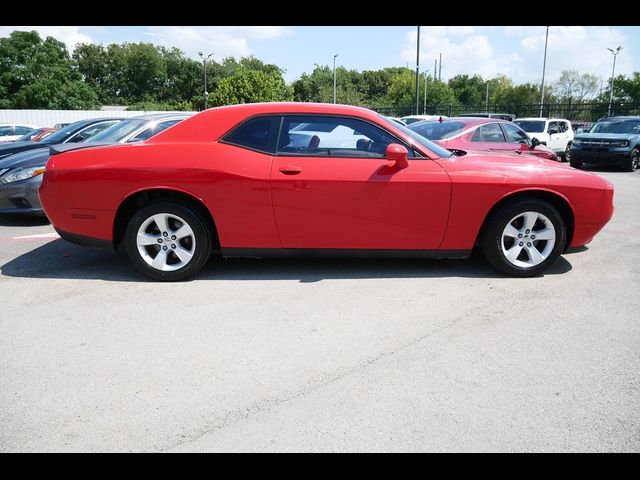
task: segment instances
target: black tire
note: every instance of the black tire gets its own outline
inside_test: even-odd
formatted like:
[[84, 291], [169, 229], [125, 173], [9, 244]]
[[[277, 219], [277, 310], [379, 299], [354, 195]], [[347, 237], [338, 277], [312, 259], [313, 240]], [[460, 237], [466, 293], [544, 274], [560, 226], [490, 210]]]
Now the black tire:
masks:
[[[192, 277], [200, 271], [210, 258], [212, 247], [212, 235], [206, 223], [195, 211], [181, 203], [159, 200], [148, 204], [136, 212], [129, 221], [125, 233], [125, 248], [132, 263], [140, 272], [152, 279], [162, 281], [181, 281]], [[164, 214], [181, 218], [190, 227], [193, 235], [183, 240], [193, 255], [184, 266], [171, 271], [165, 271], [158, 269], [147, 263], [140, 252], [137, 243], [138, 230], [148, 219], [157, 214]], [[153, 253], [153, 247], [157, 247], [156, 256], [161, 248], [167, 249], [167, 258], [174, 263], [174, 268], [181, 262], [175, 252], [171, 252], [172, 244], [168, 243], [163, 247], [150, 244], [146, 250], [150, 257]], [[169, 229], [178, 228], [182, 224], [171, 216]], [[149, 228], [158, 232], [155, 222]], [[195, 241], [195, 246], [190, 242]]]
[[637, 146], [631, 152], [629, 160], [628, 165], [626, 165], [625, 171], [633, 172], [640, 168], [640, 151]]
[[[556, 208], [547, 202], [542, 200], [531, 198], [524, 198], [514, 200], [499, 207], [486, 220], [481, 238], [481, 248], [486, 259], [495, 269], [506, 275], [516, 277], [530, 277], [539, 275], [552, 265], [563, 252], [566, 241], [566, 228], [564, 220]], [[535, 212], [544, 215], [551, 223], [555, 231], [555, 243], [545, 260], [534, 266], [524, 268], [511, 263], [506, 257], [503, 251], [503, 232], [509, 222], [515, 217], [525, 212]], [[537, 245], [546, 245], [537, 241]]]
[[568, 162], [572, 161], [571, 160], [571, 152], [570, 154], [571, 147], [571, 143], [568, 143], [565, 149], [563, 161]]
[[578, 169], [579, 169], [583, 166], [583, 162], [571, 159], [569, 161], [571, 167]]

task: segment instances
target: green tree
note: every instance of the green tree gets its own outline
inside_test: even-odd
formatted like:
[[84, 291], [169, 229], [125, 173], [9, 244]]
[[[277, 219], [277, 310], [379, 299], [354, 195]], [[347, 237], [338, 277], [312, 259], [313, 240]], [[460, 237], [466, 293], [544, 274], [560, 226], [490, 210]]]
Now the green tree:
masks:
[[246, 69], [242, 68], [232, 75], [221, 80], [210, 96], [210, 104], [214, 106], [245, 103], [282, 101], [290, 100], [292, 96], [291, 92], [280, 75], [270, 74], [260, 71]]
[[458, 101], [463, 104], [472, 105], [483, 103], [486, 96], [486, 81], [479, 75], [470, 76], [465, 74], [463, 75], [457, 75], [448, 80], [448, 85], [453, 91]]
[[92, 88], [84, 83], [64, 44], [50, 36], [43, 40], [37, 32], [14, 31], [8, 37], [0, 38], [0, 90], [3, 99], [0, 104], [4, 108], [66, 108], [73, 109], [94, 108], [98, 106], [98, 99]]

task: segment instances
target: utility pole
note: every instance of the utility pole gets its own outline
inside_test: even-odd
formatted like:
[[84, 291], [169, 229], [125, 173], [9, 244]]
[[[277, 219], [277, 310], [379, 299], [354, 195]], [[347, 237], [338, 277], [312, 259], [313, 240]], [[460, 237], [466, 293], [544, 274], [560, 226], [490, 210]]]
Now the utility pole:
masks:
[[615, 51], [609, 48], [608, 49], [613, 55], [614, 59], [613, 62], [613, 66], [611, 80], [610, 95], [610, 99], [608, 111], [608, 116], [611, 116], [614, 86], [614, 82], [615, 66], [617, 54], [619, 53], [622, 48], [621, 46], [618, 46], [616, 50]]
[[442, 63], [442, 53], [440, 53], [439, 68], [439, 72], [438, 77], [439, 81], [442, 81], [441, 77]]
[[434, 58], [434, 69], [433, 74], [434, 72], [434, 82], [437, 79], [438, 63], [437, 57], [435, 60]]
[[426, 114], [427, 98], [427, 90], [428, 80], [428, 76], [427, 74], [429, 70], [427, 68], [424, 73], [425, 79], [424, 98], [424, 103], [423, 114]]
[[340, 54], [335, 54], [333, 57], [333, 103], [336, 104], [336, 57]]
[[207, 60], [215, 53], [212, 52], [205, 57], [204, 58], [203, 52], [199, 51], [198, 53], [200, 57], [201, 57], [203, 61], [204, 79], [204, 101], [205, 99], [204, 107], [205, 111], [208, 107], [208, 101], [207, 80], [207, 71], [206, 64]]
[[543, 65], [543, 69], [541, 87], [541, 93], [540, 112], [539, 116], [542, 117], [543, 113], [544, 95], [544, 85], [546, 65], [547, 47], [548, 42], [548, 38], [549, 26], [546, 26], [546, 32], [545, 45]]
[[419, 114], [419, 70], [420, 48], [420, 25], [417, 28], [417, 39], [416, 56], [417, 54], [416, 61], [416, 115]]

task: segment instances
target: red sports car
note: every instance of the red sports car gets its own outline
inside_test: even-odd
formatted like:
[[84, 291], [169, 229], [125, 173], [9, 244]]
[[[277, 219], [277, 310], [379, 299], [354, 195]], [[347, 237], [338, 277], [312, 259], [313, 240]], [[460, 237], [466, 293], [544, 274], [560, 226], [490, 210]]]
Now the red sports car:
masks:
[[484, 151], [523, 154], [531, 154], [551, 160], [559, 160], [556, 154], [548, 147], [537, 140], [533, 140], [517, 125], [511, 122], [495, 118], [454, 117], [446, 119], [420, 122], [412, 124], [408, 127], [423, 136], [443, 147], [451, 150], [476, 151]]
[[180, 280], [193, 276], [204, 266], [213, 251], [225, 256], [254, 256], [308, 254], [395, 255], [437, 258], [465, 258], [477, 244], [495, 269], [512, 276], [534, 276], [546, 270], [566, 248], [586, 245], [603, 227], [613, 214], [613, 186], [599, 176], [530, 155], [450, 152], [409, 129], [367, 109], [341, 105], [301, 103], [263, 103], [212, 108], [190, 118], [141, 143], [133, 145], [100, 146], [58, 153], [53, 148], [39, 193], [44, 209], [61, 237], [77, 244], [126, 250], [133, 264], [143, 273], [156, 280]]

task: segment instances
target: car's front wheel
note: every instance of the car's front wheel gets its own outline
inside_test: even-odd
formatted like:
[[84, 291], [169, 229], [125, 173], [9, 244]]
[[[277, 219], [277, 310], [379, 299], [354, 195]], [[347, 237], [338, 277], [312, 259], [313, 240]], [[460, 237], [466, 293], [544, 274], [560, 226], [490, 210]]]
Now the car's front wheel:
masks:
[[513, 201], [498, 208], [488, 219], [484, 229], [481, 242], [484, 255], [490, 264], [499, 271], [507, 275], [519, 277], [529, 277], [538, 275], [552, 265], [558, 258], [563, 250], [566, 240], [566, 227], [561, 215], [551, 204], [542, 200], [534, 199], [521, 199]]
[[571, 143], [568, 143], [565, 150], [564, 155], [564, 161], [569, 162], [571, 161]]
[[201, 270], [210, 257], [212, 245], [210, 232], [202, 218], [196, 212], [184, 205], [170, 201], [156, 201], [145, 206], [136, 212], [129, 221], [125, 235], [125, 245], [127, 253], [134, 266], [141, 272], [154, 280], [167, 281], [180, 281], [191, 277]]
[[637, 147], [632, 150], [626, 170], [632, 172], [636, 171], [640, 166], [640, 151]]

